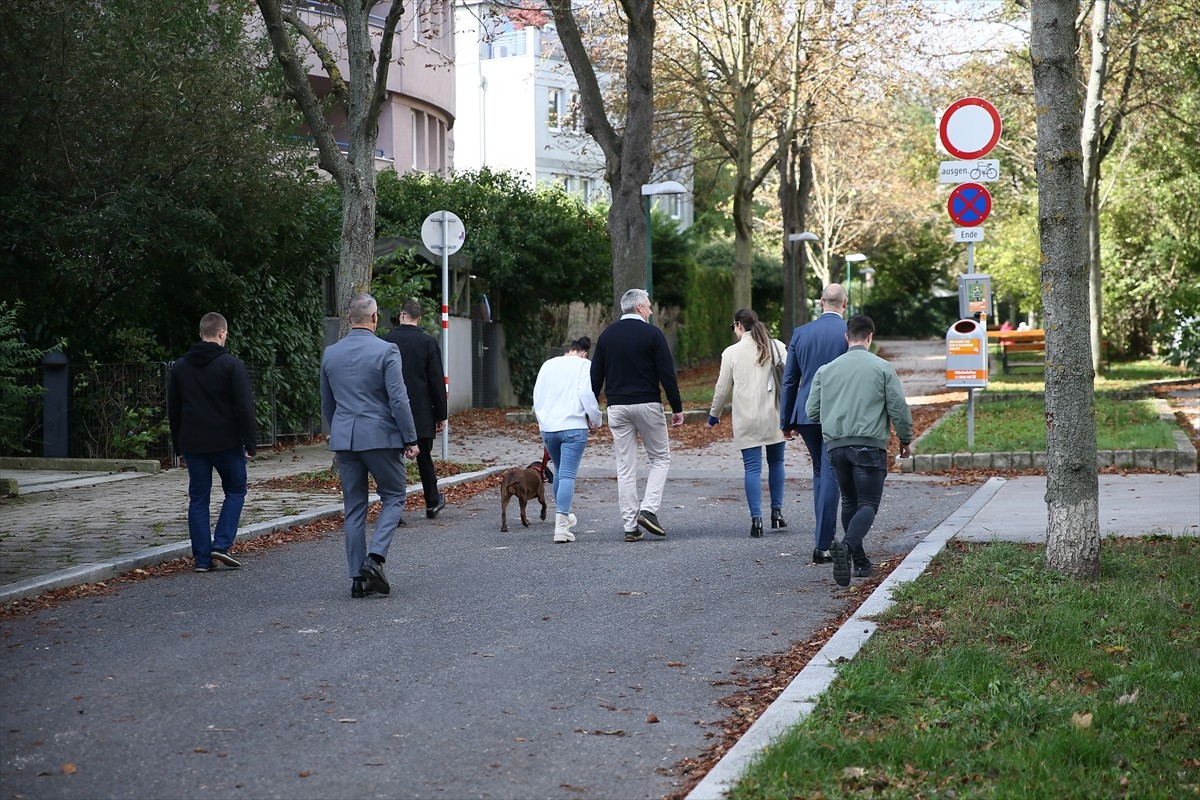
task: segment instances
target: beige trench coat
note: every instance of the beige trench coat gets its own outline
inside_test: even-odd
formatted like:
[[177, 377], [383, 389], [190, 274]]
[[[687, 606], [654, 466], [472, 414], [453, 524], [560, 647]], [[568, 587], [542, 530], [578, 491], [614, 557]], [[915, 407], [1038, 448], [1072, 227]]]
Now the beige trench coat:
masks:
[[[780, 425], [780, 416], [776, 399], [782, 387], [774, 386], [770, 360], [761, 365], [756, 363], [758, 352], [752, 336], [746, 331], [740, 341], [723, 350], [720, 369], [709, 414], [718, 418], [732, 390], [732, 417], [734, 446], [739, 450], [778, 443], [784, 440]], [[787, 347], [780, 340], [770, 340], [781, 363], [786, 363]]]

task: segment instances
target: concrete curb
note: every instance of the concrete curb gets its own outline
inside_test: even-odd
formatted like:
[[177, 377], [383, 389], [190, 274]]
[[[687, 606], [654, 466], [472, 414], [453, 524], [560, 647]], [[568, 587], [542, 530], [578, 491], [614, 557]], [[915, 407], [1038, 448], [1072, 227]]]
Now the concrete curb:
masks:
[[[1119, 466], [1170, 473], [1175, 472], [1191, 473], [1197, 471], [1197, 452], [1186, 434], [1180, 430], [1173, 410], [1164, 399], [1154, 398], [1160, 420], [1172, 427], [1174, 448], [1164, 448], [1128, 450], [1097, 450], [1097, 468]], [[900, 461], [902, 472], [944, 472], [956, 469], [1046, 469], [1046, 453], [1042, 451], [1024, 452], [976, 452], [929, 454], [914, 454], [912, 458]], [[922, 440], [944, 423], [949, 417], [965, 404], [960, 403], [952, 407], [912, 443], [914, 451], [919, 449]]]
[[[103, 581], [128, 572], [192, 555], [190, 541], [185, 540], [138, 551], [107, 561], [80, 565], [0, 587], [0, 605], [62, 588]], [[298, 514], [274, 519], [239, 528], [238, 537], [242, 539], [252, 539], [343, 514], [343, 503], [337, 502]], [[483, 470], [454, 476], [439, 480], [439, 488], [457, 485], [507, 471], [511, 467], [492, 467]], [[407, 487], [406, 495], [422, 491], [419, 484]], [[369, 499], [372, 503], [378, 501], [378, 495], [372, 494]]]
[[920, 542], [827, 642], [804, 669], [794, 678], [779, 696], [687, 796], [685, 800], [723, 800], [752, 762], [770, 746], [771, 742], [803, 720], [816, 706], [820, 696], [836, 678], [838, 664], [852, 659], [876, 630], [877, 625], [870, 618], [887, 610], [892, 603], [891, 594], [896, 587], [919, 577], [945, 545], [967, 525], [1004, 485], [1004, 479], [992, 478], [977, 490], [952, 514]]
[[84, 472], [114, 472], [131, 471], [157, 473], [161, 471], [161, 465], [157, 460], [137, 459], [92, 459], [50, 458], [19, 456], [15, 457], [0, 457], [0, 469], [77, 471]]

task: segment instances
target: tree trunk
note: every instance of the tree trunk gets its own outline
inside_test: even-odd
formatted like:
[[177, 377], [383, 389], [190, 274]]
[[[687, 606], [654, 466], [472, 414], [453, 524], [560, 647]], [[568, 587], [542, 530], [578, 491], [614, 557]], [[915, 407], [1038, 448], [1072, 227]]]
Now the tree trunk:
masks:
[[1109, 48], [1108, 33], [1109, 8], [1107, 0], [1095, 0], [1092, 12], [1091, 39], [1091, 64], [1088, 76], [1081, 138], [1083, 154], [1084, 197], [1088, 236], [1090, 321], [1089, 332], [1092, 351], [1092, 369], [1099, 373], [1101, 366], [1102, 317], [1102, 298], [1099, 202], [1103, 98], [1108, 75], [1107, 64]]
[[[809, 205], [813, 183], [812, 137], [812, 126], [809, 122], [805, 127], [799, 150], [799, 179], [797, 197], [797, 223], [802, 230], [806, 230]], [[797, 277], [798, 285], [798, 305], [797, 324], [802, 325], [808, 322], [809, 307], [807, 296], [808, 251], [806, 247], [800, 252]]]
[[621, 316], [620, 299], [627, 289], [647, 286], [646, 266], [647, 234], [645, 203], [650, 200], [641, 196], [640, 190], [642, 183], [648, 180], [650, 171], [647, 167], [645, 177], [640, 180], [609, 179], [613, 197], [607, 220], [613, 263], [612, 271], [614, 320]]
[[607, 225], [611, 243], [613, 262], [613, 296], [615, 317], [620, 315], [619, 299], [630, 288], [644, 287], [647, 240], [646, 220], [641, 188], [650, 179], [652, 164], [652, 141], [654, 106], [652, 65], [655, 31], [654, 0], [619, 0], [627, 24], [625, 90], [626, 114], [620, 134], [609, 119], [599, 82], [573, 12], [571, 0], [546, 0], [555, 21], [558, 35], [579, 88], [586, 132], [597, 142], [605, 156], [605, 173], [612, 196]]
[[352, 163], [345, 183], [342, 187], [342, 219], [341, 242], [337, 278], [335, 283], [339, 313], [339, 336], [344, 336], [349, 330], [348, 310], [349, 300], [354, 294], [368, 292], [371, 280], [374, 251], [376, 194], [374, 165], [368, 162], [365, 175], [357, 163]]
[[[376, 178], [374, 159], [380, 110], [386, 99], [386, 80], [392, 58], [394, 32], [404, 10], [401, 0], [388, 2], [382, 26], [373, 29], [370, 17], [371, 10], [382, 3], [337, 3], [344, 13], [345, 31], [343, 42], [351, 79], [345, 82], [337, 64], [337, 56], [322, 40], [319, 31], [306, 25], [296, 6], [283, 6], [279, 0], [257, 0], [275, 56], [280, 63], [289, 92], [299, 107], [317, 147], [319, 163], [340, 187], [343, 213], [339, 262], [335, 279], [336, 300], [340, 319], [339, 331], [342, 336], [349, 330], [348, 307], [352, 294], [369, 291], [375, 234]], [[349, 152], [343, 157], [328, 119], [324, 102], [316, 96], [301, 58], [288, 31], [289, 27], [315, 51], [332, 86], [332, 99], [344, 106], [349, 132]]]
[[1046, 332], [1045, 408], [1047, 441], [1047, 567], [1075, 578], [1092, 579], [1099, 577], [1100, 551], [1093, 383], [1089, 337], [1087, 221], [1085, 215], [1081, 144], [1081, 122], [1074, 18], [1077, 11], [1077, 0], [1034, 0], [1031, 7], [1031, 51], [1037, 119], [1037, 150], [1038, 206], [1043, 310]]
[[751, 289], [753, 242], [753, 191], [741, 180], [736, 180], [733, 198], [733, 214], [735, 235], [732, 305], [731, 314], [740, 309], [751, 307]]
[[808, 194], [811, 189], [811, 149], [801, 138], [800, 130], [782, 128], [781, 139], [785, 137], [791, 141], [781, 142], [779, 148], [782, 155], [778, 163], [779, 181], [778, 193], [784, 232], [783, 253], [784, 275], [784, 316], [780, 326], [781, 340], [789, 341], [794, 328], [808, 323], [807, 280], [807, 248], [805, 242], [791, 242], [788, 237], [806, 230]]

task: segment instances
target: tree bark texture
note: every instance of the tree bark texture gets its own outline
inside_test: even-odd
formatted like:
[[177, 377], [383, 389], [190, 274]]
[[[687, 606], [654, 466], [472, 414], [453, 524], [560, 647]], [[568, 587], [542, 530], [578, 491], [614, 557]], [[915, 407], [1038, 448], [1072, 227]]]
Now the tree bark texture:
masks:
[[1034, 0], [1031, 6], [1031, 50], [1037, 123], [1037, 175], [1042, 299], [1046, 332], [1045, 407], [1047, 439], [1047, 565], [1053, 570], [1079, 579], [1095, 579], [1099, 577], [1100, 551], [1093, 381], [1089, 341], [1088, 256], [1081, 147], [1081, 118], [1074, 20], [1078, 13], [1077, 0]]
[[1095, 0], [1092, 10], [1091, 39], [1091, 64], [1088, 76], [1082, 128], [1083, 172], [1085, 184], [1085, 212], [1087, 221], [1089, 264], [1090, 341], [1092, 350], [1092, 368], [1099, 373], [1101, 366], [1102, 321], [1103, 317], [1100, 227], [1100, 175], [1103, 101], [1108, 72], [1107, 64], [1109, 48], [1108, 33], [1109, 8], [1107, 0]]
[[644, 287], [647, 240], [646, 215], [640, 188], [650, 180], [652, 168], [652, 142], [654, 107], [652, 63], [655, 33], [654, 0], [619, 0], [627, 27], [625, 81], [626, 118], [620, 129], [609, 119], [600, 85], [577, 23], [570, 0], [547, 0], [555, 21], [559, 38], [578, 84], [586, 131], [598, 143], [605, 157], [605, 175], [613, 195], [607, 223], [613, 258], [613, 295], [615, 318], [620, 316], [619, 298], [630, 288]]

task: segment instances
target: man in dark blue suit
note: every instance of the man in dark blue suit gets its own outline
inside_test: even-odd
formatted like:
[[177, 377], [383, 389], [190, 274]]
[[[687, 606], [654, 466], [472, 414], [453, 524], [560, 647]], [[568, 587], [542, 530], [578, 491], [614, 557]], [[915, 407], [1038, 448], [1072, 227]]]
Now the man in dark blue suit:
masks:
[[828, 284], [821, 295], [822, 315], [817, 319], [796, 329], [789, 344], [780, 403], [781, 427], [787, 440], [793, 440], [798, 435], [804, 440], [813, 463], [813, 495], [816, 523], [813, 563], [829, 563], [832, 559], [830, 548], [835, 538], [839, 497], [838, 486], [823, 439], [821, 425], [812, 421], [805, 409], [813, 378], [819, 368], [847, 352], [846, 323], [843, 316], [847, 303], [846, 291], [840, 284]]
[[[351, 297], [348, 317], [352, 327], [343, 339], [325, 349], [322, 358], [320, 378], [322, 414], [330, 431], [330, 449], [336, 452], [343, 492], [345, 544], [352, 587], [351, 596], [357, 598], [373, 592], [388, 595], [391, 590], [382, 570], [394, 531], [400, 523], [405, 498], [406, 478], [401, 451], [411, 459], [418, 455], [417, 434], [402, 373], [402, 360], [396, 345], [377, 337], [378, 309], [375, 299], [366, 293]], [[382, 505], [368, 550], [366, 543], [366, 519], [369, 495], [368, 473], [374, 477]]]

